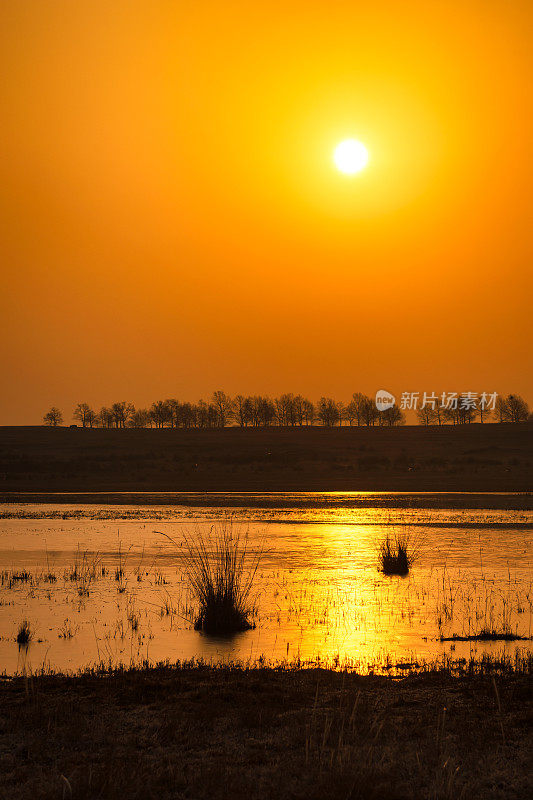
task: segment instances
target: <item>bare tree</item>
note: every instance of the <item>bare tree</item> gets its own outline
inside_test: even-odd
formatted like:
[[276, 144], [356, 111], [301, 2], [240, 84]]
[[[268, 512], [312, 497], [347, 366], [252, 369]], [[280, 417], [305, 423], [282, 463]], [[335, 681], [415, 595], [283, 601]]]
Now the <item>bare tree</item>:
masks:
[[79, 403], [76, 407], [73, 414], [73, 418], [80, 422], [84, 428], [87, 427], [93, 427], [96, 417], [96, 412], [86, 403]]
[[48, 426], [55, 427], [62, 425], [63, 419], [61, 411], [56, 407], [52, 407], [43, 417], [44, 424]]
[[249, 398], [252, 418], [252, 424], [256, 427], [264, 427], [272, 425], [276, 420], [276, 408], [274, 403], [269, 397], [256, 396]]
[[315, 407], [313, 403], [308, 399], [304, 399], [303, 404], [303, 412], [305, 423], [308, 426], [313, 424], [315, 417]]
[[350, 402], [346, 408], [346, 417], [352, 426], [354, 421], [358, 426], [363, 424], [364, 417], [364, 413], [368, 400], [368, 398], [363, 394], [358, 392], [353, 394]]
[[249, 399], [244, 397], [243, 395], [238, 395], [235, 397], [233, 410], [234, 418], [240, 427], [246, 427], [250, 421], [250, 408]]
[[216, 410], [217, 421], [216, 424], [220, 427], [225, 427], [231, 418], [233, 409], [233, 403], [230, 397], [220, 390], [218, 390], [213, 393], [211, 400], [211, 404]]
[[350, 401], [345, 408], [345, 418], [348, 422], [350, 426], [354, 426], [353, 425], [357, 418], [354, 401]]
[[150, 416], [157, 428], [162, 428], [166, 423], [170, 421], [171, 411], [166, 401], [155, 401], [150, 408]]
[[187, 402], [180, 405], [180, 423], [184, 428], [189, 428], [197, 426], [197, 420], [196, 407], [192, 404]]
[[317, 405], [317, 416], [323, 426], [332, 427], [339, 421], [339, 413], [336, 401], [330, 398], [321, 397]]
[[286, 393], [275, 399], [274, 402], [276, 421], [279, 426], [293, 426], [297, 424], [297, 413], [294, 395], [290, 393]]
[[435, 424], [435, 413], [434, 409], [427, 405], [416, 409], [416, 416], [418, 424], [427, 426]]
[[362, 407], [362, 419], [364, 424], [368, 426], [375, 425], [378, 418], [379, 413], [375, 404], [374, 400], [367, 396], [363, 396]]
[[221, 420], [219, 407], [212, 403], [207, 404], [204, 400], [200, 400], [196, 406], [196, 423], [198, 428], [213, 428], [221, 426]]
[[128, 420], [131, 415], [135, 410], [133, 405], [124, 401], [112, 403], [111, 410], [113, 417], [115, 428], [125, 428]]
[[496, 411], [499, 422], [506, 422], [515, 423], [526, 422], [529, 417], [529, 407], [525, 400], [520, 396], [516, 394], [509, 394], [506, 398], [498, 397], [496, 401]]
[[373, 400], [370, 397], [358, 392], [353, 394], [350, 401], [342, 410], [342, 417], [348, 421], [350, 425], [374, 425], [379, 418], [379, 413]]
[[114, 426], [114, 418], [113, 411], [109, 408], [104, 406], [100, 410], [97, 416], [96, 421], [102, 428], [110, 428]]
[[128, 427], [133, 428], [144, 428], [148, 427], [151, 423], [151, 417], [150, 412], [146, 409], [136, 409], [130, 416], [128, 420]]
[[[449, 422], [455, 425], [460, 425], [470, 423], [474, 421], [477, 411], [475, 407], [465, 406], [461, 404], [460, 399], [458, 399], [457, 402], [440, 409], [440, 415], [443, 422]], [[431, 409], [431, 412], [433, 416], [433, 424], [435, 423], [436, 417], [436, 410]]]
[[167, 421], [172, 428], [180, 426], [179, 425], [180, 403], [175, 399], [167, 399], [164, 403], [166, 407], [167, 411]]
[[527, 403], [521, 396], [514, 394], [509, 394], [506, 399], [509, 417], [511, 422], [514, 423], [526, 422], [529, 417], [529, 408]]
[[381, 426], [395, 426], [404, 425], [406, 421], [405, 415], [399, 407], [394, 404], [392, 407], [378, 413], [378, 421]]
[[490, 400], [487, 395], [483, 393], [480, 400], [479, 404], [477, 408], [477, 412], [481, 423], [486, 422], [493, 415], [493, 410], [490, 406]]
[[[351, 425], [405, 425], [405, 417], [399, 408], [394, 406], [386, 412], [379, 412], [373, 399], [359, 392], [354, 393], [348, 405], [327, 397], [322, 397], [316, 407], [311, 401], [299, 394], [285, 393], [273, 400], [265, 396], [249, 396], [239, 395], [233, 400], [223, 391], [217, 390], [208, 402], [201, 400], [196, 404], [170, 399], [153, 403], [149, 410], [143, 409], [136, 411], [133, 405], [125, 401], [102, 407], [98, 414], [86, 403], [77, 403], [72, 416], [85, 428], [97, 425], [106, 428], [144, 427], [148, 426], [182, 428], [207, 428], [224, 427], [235, 422], [241, 427], [257, 427], [275, 424], [282, 426], [311, 426], [316, 421], [327, 427], [342, 425], [345, 420]], [[496, 394], [458, 393], [448, 393], [447, 404], [436, 405], [436, 395], [430, 395], [434, 402], [425, 403], [425, 407], [415, 410], [419, 424], [428, 425], [451, 423], [455, 425], [469, 424], [477, 419], [484, 423], [492, 416], [500, 422], [517, 423], [533, 419], [526, 401], [516, 393], [498, 398]], [[55, 426], [63, 423], [61, 412], [55, 406], [42, 418], [45, 424]]]

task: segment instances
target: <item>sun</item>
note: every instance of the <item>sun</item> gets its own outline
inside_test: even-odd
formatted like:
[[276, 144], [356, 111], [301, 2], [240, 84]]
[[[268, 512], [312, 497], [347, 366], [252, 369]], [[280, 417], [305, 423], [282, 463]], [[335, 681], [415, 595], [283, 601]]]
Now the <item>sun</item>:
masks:
[[367, 149], [363, 143], [354, 139], [346, 139], [339, 143], [334, 150], [333, 158], [336, 166], [343, 174], [351, 175], [360, 172], [367, 165], [369, 158], [369, 154]]

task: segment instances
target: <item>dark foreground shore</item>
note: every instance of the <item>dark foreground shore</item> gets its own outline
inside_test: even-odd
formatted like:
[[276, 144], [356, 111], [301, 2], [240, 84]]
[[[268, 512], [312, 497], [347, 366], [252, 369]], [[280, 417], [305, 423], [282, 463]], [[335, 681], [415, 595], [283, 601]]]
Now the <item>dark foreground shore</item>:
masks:
[[460, 677], [428, 673], [399, 680], [310, 669], [280, 670], [256, 668], [250, 670], [196, 666], [133, 671], [107, 676], [17, 678], [0, 683], [0, 799], [59, 798], [205, 798], [211, 800], [267, 798], [301, 800], [375, 800], [525, 798], [533, 796], [533, 723], [531, 674]]
[[434, 427], [410, 426], [395, 428], [355, 427], [188, 430], [164, 429], [118, 430], [30, 427], [0, 427], [0, 494], [3, 498], [11, 492], [112, 492], [301, 491], [516, 492], [533, 491], [533, 424], [480, 424]]

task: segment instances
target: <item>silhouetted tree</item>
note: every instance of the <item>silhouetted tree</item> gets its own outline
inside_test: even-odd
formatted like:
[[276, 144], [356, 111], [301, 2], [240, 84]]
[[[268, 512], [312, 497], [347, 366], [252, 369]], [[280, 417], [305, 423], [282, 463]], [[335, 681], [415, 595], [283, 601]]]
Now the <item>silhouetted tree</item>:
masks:
[[368, 426], [372, 426], [376, 423], [379, 413], [373, 399], [367, 396], [363, 396], [362, 407], [362, 419], [364, 424]]
[[317, 405], [317, 416], [323, 426], [332, 427], [338, 422], [339, 414], [336, 402], [332, 398], [321, 397]]
[[[224, 391], [215, 391], [209, 402], [202, 400], [195, 404], [181, 402], [175, 399], [153, 402], [149, 410], [136, 410], [132, 404], [124, 401], [100, 409], [98, 414], [86, 403], [78, 403], [72, 415], [84, 428], [99, 425], [105, 428], [145, 427], [202, 428], [224, 427], [230, 425], [261, 427], [276, 424], [280, 426], [310, 426], [317, 420], [322, 426], [330, 427], [348, 421], [350, 425], [405, 425], [405, 416], [396, 405], [384, 412], [379, 412], [372, 398], [358, 392], [354, 393], [348, 404], [323, 396], [316, 407], [310, 400], [299, 394], [285, 393], [274, 399], [260, 395], [252, 396], [237, 395], [233, 401]], [[510, 394], [506, 397], [468, 392], [464, 393], [445, 393], [439, 398], [432, 394], [424, 406], [415, 410], [419, 424], [430, 425], [450, 423], [455, 425], [468, 424], [478, 419], [484, 423], [491, 415], [501, 422], [519, 423], [531, 419], [527, 402], [517, 394]], [[44, 424], [57, 426], [63, 422], [60, 410], [54, 407], [43, 418]]]
[[245, 425], [253, 424], [253, 399], [249, 397], [245, 397], [242, 404], [242, 408], [239, 412], [239, 419], [240, 421], [241, 414]]
[[479, 402], [477, 406], [477, 413], [479, 416], [480, 422], [483, 423], [487, 421], [492, 415], [494, 410], [495, 409], [491, 408], [490, 397], [486, 393], [482, 393]]
[[418, 423], [418, 424], [427, 426], [435, 424], [435, 413], [431, 406], [426, 405], [422, 408], [417, 408], [415, 413]]
[[276, 409], [273, 401], [269, 397], [255, 396], [249, 400], [251, 400], [252, 415], [253, 425], [257, 427], [264, 427], [272, 425], [276, 418]]
[[175, 399], [168, 399], [164, 401], [167, 412], [167, 422], [172, 428], [179, 427], [179, 423], [180, 403]]
[[43, 421], [45, 425], [53, 427], [59, 426], [63, 423], [63, 419], [61, 411], [56, 407], [52, 407], [43, 417]]
[[525, 400], [520, 396], [516, 394], [509, 394], [506, 398], [498, 397], [496, 401], [496, 412], [499, 422], [507, 422], [514, 423], [527, 422], [529, 415], [529, 407]]
[[[441, 419], [445, 422], [451, 423], [455, 425], [460, 425], [473, 422], [477, 413], [477, 409], [474, 407], [466, 407], [461, 404], [460, 398], [458, 398], [456, 403], [440, 409]], [[436, 411], [432, 410], [434, 420], [436, 420]]]
[[216, 411], [216, 420], [215, 424], [221, 427], [225, 427], [228, 422], [231, 418], [233, 409], [233, 404], [231, 399], [225, 392], [218, 390], [213, 393], [211, 400], [211, 405]]
[[390, 408], [378, 413], [378, 424], [384, 426], [395, 426], [404, 425], [406, 421], [405, 415], [398, 406], [395, 405]]
[[97, 415], [95, 411], [86, 403], [79, 403], [76, 407], [73, 414], [73, 418], [80, 422], [84, 428], [87, 427], [93, 427]]
[[138, 409], [133, 411], [130, 416], [128, 420], [128, 427], [133, 428], [144, 428], [150, 426], [151, 422], [151, 417], [150, 412], [146, 409]]
[[445, 420], [444, 418], [442, 404], [439, 402], [437, 402], [433, 411], [433, 424], [442, 425], [444, 424]]
[[130, 416], [135, 410], [133, 405], [124, 401], [112, 403], [111, 412], [113, 416], [113, 420], [115, 428], [125, 428], [128, 420]]
[[506, 399], [507, 409], [507, 414], [508, 412], [510, 422], [515, 423], [526, 422], [529, 417], [529, 408], [527, 403], [521, 396], [514, 394], [509, 394]]
[[110, 408], [103, 406], [100, 410], [97, 416], [96, 422], [103, 428], [112, 428], [114, 425], [114, 416], [112, 411]]
[[303, 414], [306, 426], [312, 425], [314, 421], [315, 417], [315, 407], [313, 403], [307, 399], [303, 399]]
[[363, 393], [354, 393], [351, 400], [346, 408], [346, 416], [351, 426], [355, 420], [355, 422], [358, 426], [363, 424], [364, 418], [364, 413], [368, 399]]
[[294, 423], [300, 426], [312, 424], [312, 421], [314, 417], [314, 407], [311, 401], [301, 395], [292, 396], [292, 406], [291, 413], [294, 418]]
[[251, 421], [251, 412], [249, 398], [246, 398], [242, 395], [237, 395], [234, 400], [233, 410], [234, 418], [240, 427], [246, 427]]
[[294, 426], [297, 421], [297, 415], [294, 394], [286, 393], [275, 399], [274, 402], [276, 421], [279, 426]]
[[179, 404], [178, 417], [177, 417], [179, 426], [186, 428], [196, 427], [197, 423], [196, 407], [192, 404], [188, 402]]
[[171, 412], [166, 401], [157, 401], [151, 404], [149, 413], [152, 420], [157, 428], [161, 428], [169, 421]]
[[204, 400], [200, 400], [196, 406], [196, 423], [198, 428], [209, 428], [220, 427], [220, 421], [221, 421], [219, 408], [212, 403], [207, 404]]

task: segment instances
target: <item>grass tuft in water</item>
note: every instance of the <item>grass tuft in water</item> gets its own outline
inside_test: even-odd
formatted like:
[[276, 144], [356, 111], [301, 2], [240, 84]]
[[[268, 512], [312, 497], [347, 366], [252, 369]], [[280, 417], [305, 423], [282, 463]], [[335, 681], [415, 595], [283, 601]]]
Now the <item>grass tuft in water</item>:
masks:
[[17, 635], [16, 640], [19, 646], [27, 646], [32, 638], [32, 633], [30, 625], [27, 620], [23, 620], [19, 626]]
[[250, 621], [254, 611], [252, 595], [253, 584], [261, 556], [261, 551], [251, 552], [248, 543], [248, 537], [230, 524], [223, 524], [212, 528], [207, 536], [200, 533], [193, 540], [186, 538], [185, 570], [193, 595], [199, 606], [199, 611], [194, 623], [195, 629], [214, 634], [226, 634], [251, 629], [255, 625]]
[[378, 554], [380, 570], [387, 575], [398, 575], [403, 576], [407, 575], [416, 558], [416, 552], [408, 533], [396, 533], [393, 538], [388, 533], [385, 539], [380, 545]]

